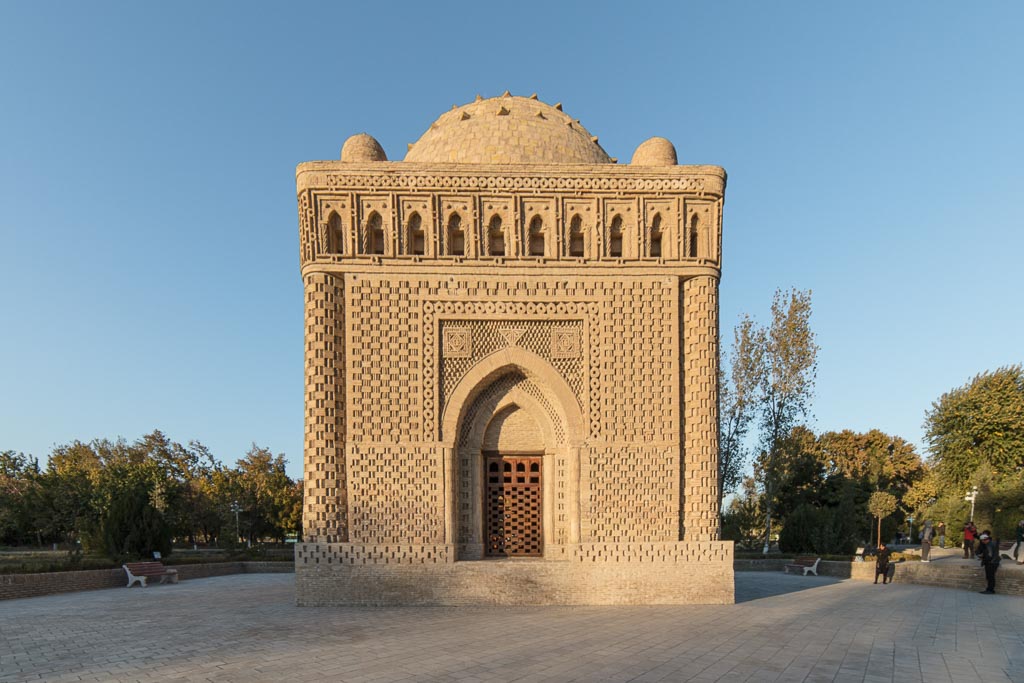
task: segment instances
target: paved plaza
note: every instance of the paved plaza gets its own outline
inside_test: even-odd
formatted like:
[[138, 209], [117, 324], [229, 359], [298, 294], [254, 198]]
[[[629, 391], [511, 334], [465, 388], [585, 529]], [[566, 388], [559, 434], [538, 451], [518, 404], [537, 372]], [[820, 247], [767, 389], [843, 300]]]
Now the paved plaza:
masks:
[[881, 585], [837, 579], [740, 572], [736, 576], [736, 606], [441, 608], [297, 608], [292, 575], [251, 574], [186, 581], [173, 585], [64, 594], [0, 602], [0, 681], [50, 680], [135, 681], [661, 681], [1024, 681], [1024, 599], [913, 585]]

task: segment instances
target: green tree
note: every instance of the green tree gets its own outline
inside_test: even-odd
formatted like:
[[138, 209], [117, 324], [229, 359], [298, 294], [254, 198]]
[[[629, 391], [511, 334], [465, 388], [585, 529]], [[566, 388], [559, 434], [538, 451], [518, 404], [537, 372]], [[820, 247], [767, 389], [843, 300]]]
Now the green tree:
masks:
[[[816, 438], [813, 431], [801, 425], [793, 428], [787, 436], [779, 443], [775, 461], [773, 496], [770, 506], [776, 520], [783, 520], [797, 507], [807, 504], [818, 506], [836, 504], [827, 495], [829, 482], [826, 476], [825, 469], [816, 456]], [[762, 481], [765, 475], [760, 469], [765, 464], [762, 456], [755, 464], [755, 472]], [[768, 508], [767, 492], [763, 498], [767, 509]]]
[[46, 470], [40, 477], [39, 497], [35, 518], [35, 524], [45, 540], [67, 543], [74, 546], [80, 541], [88, 543], [99, 529], [99, 510], [96, 504], [97, 483], [104, 466], [100, 456], [92, 446], [79, 441], [75, 441], [70, 444], [58, 446], [50, 454]]
[[732, 540], [747, 548], [753, 548], [764, 527], [764, 517], [761, 496], [757, 489], [756, 483], [753, 477], [746, 477], [742, 480], [739, 495], [733, 497], [722, 516], [722, 536], [724, 540]]
[[117, 495], [113, 497], [102, 519], [102, 534], [105, 551], [108, 557], [120, 561], [152, 557], [154, 550], [168, 556], [172, 549], [170, 528], [163, 513], [159, 508], [150, 484], [145, 477], [125, 472], [123, 477], [118, 477]]
[[861, 481], [876, 489], [888, 490], [901, 498], [911, 487], [925, 475], [925, 465], [916, 451], [914, 445], [897, 436], [889, 435], [876, 429], [861, 433], [845, 430], [838, 432], [825, 432], [818, 437], [819, 456], [826, 467], [829, 475], [840, 474], [848, 478]]
[[239, 495], [238, 499], [247, 519], [246, 531], [250, 542], [256, 542], [265, 537], [270, 536], [283, 542], [288, 534], [294, 533], [294, 510], [296, 491], [295, 483], [286, 474], [286, 463], [283, 453], [275, 456], [269, 450], [253, 444], [249, 452], [238, 463], [238, 475], [235, 485]]
[[740, 481], [740, 474], [749, 457], [746, 439], [749, 428], [755, 414], [757, 383], [763, 345], [755, 343], [753, 322], [748, 318], [743, 318], [734, 330], [734, 337], [731, 351], [723, 356], [719, 371], [719, 473], [718, 505], [721, 513], [724, 495], [735, 490]]
[[1003, 476], [1013, 474], [1024, 468], [1024, 370], [1020, 364], [1003, 367], [977, 375], [965, 385], [947, 392], [934, 402], [925, 417], [925, 438], [933, 463], [943, 477], [959, 488], [964, 488], [976, 470], [984, 464], [989, 465], [996, 474]]
[[0, 543], [15, 544], [31, 542], [33, 535], [37, 533], [33, 518], [33, 512], [38, 490], [40, 470], [37, 459], [12, 451], [2, 451], [0, 455]]
[[767, 329], [755, 328], [751, 332], [752, 343], [760, 345], [759, 362], [756, 373], [758, 386], [757, 403], [760, 415], [759, 430], [762, 450], [756, 464], [765, 502], [765, 553], [769, 548], [774, 510], [784, 473], [784, 443], [794, 428], [800, 425], [809, 412], [816, 377], [818, 349], [810, 326], [811, 304], [811, 292], [793, 289], [787, 292], [776, 290], [771, 307], [772, 320]]
[[835, 507], [819, 507], [809, 504], [801, 504], [787, 517], [779, 537], [780, 550], [787, 553], [844, 554], [852, 552], [856, 542], [856, 536], [853, 513], [848, 500]]
[[881, 544], [882, 534], [882, 520], [895, 512], [897, 508], [897, 501], [896, 497], [889, 493], [884, 491], [877, 491], [870, 496], [868, 503], [868, 509], [873, 516], [877, 518], [878, 522], [878, 530], [877, 543]]

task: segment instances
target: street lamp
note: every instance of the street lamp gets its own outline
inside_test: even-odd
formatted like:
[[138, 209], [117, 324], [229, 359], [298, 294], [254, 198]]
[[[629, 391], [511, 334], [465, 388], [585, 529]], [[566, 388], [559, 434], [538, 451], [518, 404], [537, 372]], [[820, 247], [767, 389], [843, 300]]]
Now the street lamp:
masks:
[[971, 502], [971, 509], [970, 520], [973, 521], [975, 510], [975, 502], [977, 495], [979, 491], [976, 485], [965, 495], [964, 500]]
[[241, 508], [237, 500], [234, 500], [231, 505], [231, 511], [234, 512], [236, 520], [236, 543], [240, 537], [239, 517], [239, 513]]

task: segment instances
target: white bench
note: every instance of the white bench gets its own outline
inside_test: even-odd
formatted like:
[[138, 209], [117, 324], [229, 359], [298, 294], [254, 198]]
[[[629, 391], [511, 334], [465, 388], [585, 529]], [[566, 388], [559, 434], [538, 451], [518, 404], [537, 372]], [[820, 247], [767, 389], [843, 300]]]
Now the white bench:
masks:
[[131, 587], [137, 581], [142, 587], [146, 587], [148, 578], [160, 577], [160, 584], [169, 581], [175, 584], [178, 582], [178, 573], [177, 569], [169, 568], [165, 567], [161, 562], [138, 562], [134, 563], [127, 563], [122, 566], [128, 577], [128, 582], [127, 587]]
[[812, 574], [818, 577], [817, 568], [821, 560], [820, 557], [803, 556], [795, 558], [794, 562], [785, 565], [783, 572], [788, 573], [790, 569], [797, 571], [802, 571], [802, 575]]

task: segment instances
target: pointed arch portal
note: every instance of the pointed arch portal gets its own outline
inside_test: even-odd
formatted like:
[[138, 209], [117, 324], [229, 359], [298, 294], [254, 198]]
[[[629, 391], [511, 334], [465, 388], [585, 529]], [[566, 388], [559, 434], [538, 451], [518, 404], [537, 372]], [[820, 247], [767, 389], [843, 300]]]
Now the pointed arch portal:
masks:
[[579, 536], [579, 447], [584, 422], [574, 394], [554, 367], [535, 354], [517, 347], [497, 352], [478, 363], [455, 388], [446, 407], [442, 424], [442, 437], [449, 445], [448, 527], [462, 561], [489, 557], [539, 557]]

